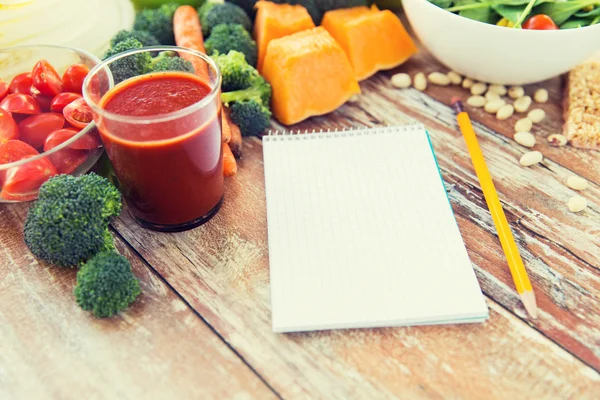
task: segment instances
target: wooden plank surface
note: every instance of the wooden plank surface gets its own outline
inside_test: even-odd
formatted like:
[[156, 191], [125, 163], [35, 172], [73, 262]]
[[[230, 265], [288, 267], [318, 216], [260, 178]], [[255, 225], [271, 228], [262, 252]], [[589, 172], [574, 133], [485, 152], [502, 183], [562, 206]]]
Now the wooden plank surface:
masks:
[[55, 399], [194, 399], [209, 398], [220, 399], [277, 398], [270, 390], [194, 312], [121, 241], [117, 241], [118, 250], [131, 261], [134, 272], [141, 280], [142, 294], [130, 309], [118, 317], [102, 320], [93, 317], [78, 307], [72, 294], [76, 271], [37, 263], [22, 241], [22, 227], [27, 207], [23, 205], [0, 205], [0, 345], [0, 399], [8, 400]]

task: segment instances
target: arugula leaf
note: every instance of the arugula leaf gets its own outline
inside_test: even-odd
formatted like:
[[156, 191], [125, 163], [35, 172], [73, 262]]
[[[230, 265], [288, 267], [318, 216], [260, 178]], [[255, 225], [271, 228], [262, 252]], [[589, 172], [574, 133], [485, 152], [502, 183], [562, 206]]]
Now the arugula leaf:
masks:
[[533, 14], [546, 14], [553, 20], [555, 24], [559, 26], [563, 24], [576, 13], [586, 6], [592, 5], [598, 1], [596, 0], [570, 0], [570, 1], [547, 3], [541, 5], [535, 9]]
[[429, 0], [431, 3], [441, 8], [448, 8], [453, 5], [454, 0]]
[[574, 15], [577, 17], [584, 18], [584, 17], [588, 17], [599, 16], [600, 14], [600, 7], [599, 7], [587, 12], [578, 12]]
[[591, 24], [593, 20], [590, 18], [586, 19], [582, 18], [574, 18], [569, 20], [561, 25], [560, 24], [560, 29], [570, 29], [583, 27], [591, 25]]

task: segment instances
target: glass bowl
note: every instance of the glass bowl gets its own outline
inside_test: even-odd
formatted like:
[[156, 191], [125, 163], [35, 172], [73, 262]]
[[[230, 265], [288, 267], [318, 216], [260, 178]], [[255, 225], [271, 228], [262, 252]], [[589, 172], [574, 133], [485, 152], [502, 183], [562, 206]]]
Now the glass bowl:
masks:
[[[54, 174], [66, 173], [76, 176], [86, 173], [99, 159], [103, 151], [94, 122], [81, 129], [74, 128], [75, 134], [66, 141], [56, 140], [59, 144], [45, 152], [40, 144], [40, 136], [36, 140], [35, 144], [31, 138], [25, 138], [21, 131], [16, 139], [27, 139], [36, 148], [36, 152], [31, 151], [31, 146], [25, 145], [23, 141], [8, 140], [0, 134], [0, 203], [11, 203], [35, 200], [39, 187]], [[69, 47], [48, 45], [32, 45], [30, 46], [18, 46], [0, 49], [0, 87], [3, 80], [7, 85], [16, 75], [26, 72], [31, 72], [35, 64], [42, 59], [48, 61], [56, 70], [61, 77], [67, 68], [74, 64], [85, 64], [90, 70], [101, 62], [97, 57], [85, 51]], [[41, 96], [40, 102], [42, 113], [46, 112], [51, 97]], [[12, 113], [13, 118], [17, 124], [31, 115]], [[65, 138], [72, 134], [54, 136]], [[65, 121], [65, 128], [73, 128]], [[45, 135], [41, 135], [42, 142]], [[38, 99], [41, 93], [37, 92]]]

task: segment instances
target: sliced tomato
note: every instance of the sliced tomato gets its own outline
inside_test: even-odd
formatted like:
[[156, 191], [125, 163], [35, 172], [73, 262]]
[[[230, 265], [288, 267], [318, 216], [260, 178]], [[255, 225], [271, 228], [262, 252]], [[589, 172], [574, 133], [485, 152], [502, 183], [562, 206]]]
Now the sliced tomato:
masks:
[[19, 135], [19, 131], [16, 123], [10, 113], [0, 108], [0, 144], [6, 142], [10, 140], [18, 139]]
[[0, 164], [6, 164], [18, 161], [25, 157], [39, 154], [37, 150], [28, 144], [22, 141], [18, 140], [10, 140], [0, 144]]
[[39, 114], [41, 111], [39, 105], [33, 97], [29, 95], [21, 93], [13, 93], [4, 98], [0, 103], [0, 107], [7, 111], [12, 113], [29, 114]]
[[46, 139], [51, 133], [62, 128], [63, 128], [65, 120], [61, 113], [42, 113], [41, 114], [33, 115], [25, 119], [19, 123], [20, 139], [37, 149], [43, 148]]
[[62, 82], [60, 77], [52, 65], [46, 60], [41, 60], [33, 67], [32, 73], [33, 85], [44, 95], [53, 97], [62, 92], [63, 88]]
[[[47, 151], [70, 139], [78, 133], [78, 131], [71, 128], [62, 129], [52, 132], [46, 139], [44, 146], [44, 151]], [[82, 137], [70, 145], [69, 148], [77, 150], [91, 150], [100, 147], [100, 143], [93, 135], [87, 134]]]
[[[21, 166], [12, 168], [7, 171], [3, 187], [0, 193], [0, 197], [7, 200], [20, 201], [27, 201], [35, 199], [41, 185], [48, 179], [58, 173], [56, 167], [49, 161], [47, 157], [41, 159], [29, 162]], [[27, 156], [23, 159], [34, 157], [32, 156]]]
[[33, 84], [31, 73], [26, 72], [16, 75], [11, 81], [9, 87], [9, 93], [20, 93], [29, 94]]
[[0, 100], [2, 100], [8, 93], [9, 89], [9, 85], [1, 79], [0, 80]]
[[64, 92], [59, 94], [52, 99], [50, 107], [50, 111], [55, 112], [60, 112], [62, 113], [65, 107], [72, 102], [83, 97], [78, 93], [68, 92]]
[[63, 75], [62, 79], [63, 85], [63, 90], [69, 92], [83, 93], [82, 92], [83, 81], [89, 72], [89, 68], [83, 64], [74, 64], [67, 69]]
[[91, 108], [88, 106], [83, 98], [81, 98], [72, 102], [66, 106], [63, 110], [63, 114], [68, 122], [73, 126], [77, 128], [83, 128], [93, 120], [93, 116]]
[[41, 112], [49, 112], [50, 110], [51, 103], [52, 99], [52, 97], [43, 95], [34, 87], [32, 87], [30, 94], [36, 101], [40, 107]]

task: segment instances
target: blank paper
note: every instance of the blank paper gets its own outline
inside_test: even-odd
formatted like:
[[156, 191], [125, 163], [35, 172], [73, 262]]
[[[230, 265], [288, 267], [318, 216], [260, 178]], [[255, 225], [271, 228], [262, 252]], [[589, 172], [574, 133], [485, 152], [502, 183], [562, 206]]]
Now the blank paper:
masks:
[[468, 322], [476, 322], [487, 318], [488, 311], [450, 206], [427, 133], [421, 124], [326, 133], [270, 135], [263, 137], [273, 330], [277, 332]]

